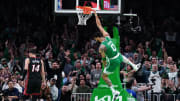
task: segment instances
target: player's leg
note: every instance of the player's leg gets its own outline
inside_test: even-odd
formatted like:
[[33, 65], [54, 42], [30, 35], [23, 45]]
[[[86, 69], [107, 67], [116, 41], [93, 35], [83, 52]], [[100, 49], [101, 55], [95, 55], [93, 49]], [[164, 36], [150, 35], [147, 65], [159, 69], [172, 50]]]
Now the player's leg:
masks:
[[32, 90], [31, 88], [32, 92], [32, 101], [37, 101], [39, 98], [41, 86], [41, 79], [33, 79], [32, 82]]
[[127, 64], [131, 65], [133, 68], [133, 69], [137, 71], [140, 67], [141, 64], [137, 64], [137, 65], [133, 63], [128, 59], [124, 56], [122, 54], [122, 61]]
[[103, 73], [102, 76], [102, 77], [106, 84], [110, 87], [112, 86], [112, 83], [110, 79], [108, 78], [108, 74]]
[[[104, 68], [104, 70], [102, 76], [102, 77], [105, 82], [109, 87], [111, 89], [112, 93], [116, 93], [117, 92], [113, 87], [112, 81], [109, 79], [108, 75], [112, 74], [114, 72], [110, 72], [114, 69], [109, 68], [112, 66], [108, 65]], [[118, 93], [119, 93], [119, 92], [118, 91]]]
[[32, 95], [32, 101], [37, 101], [38, 100], [38, 96], [36, 95]]

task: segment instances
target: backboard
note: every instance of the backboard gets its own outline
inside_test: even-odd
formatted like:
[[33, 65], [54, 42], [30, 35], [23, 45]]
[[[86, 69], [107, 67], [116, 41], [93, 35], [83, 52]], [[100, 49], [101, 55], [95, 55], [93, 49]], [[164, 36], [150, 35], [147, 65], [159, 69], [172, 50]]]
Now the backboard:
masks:
[[55, 0], [54, 5], [54, 9], [55, 13], [60, 13], [71, 14], [79, 12], [81, 12], [75, 7], [80, 6], [90, 6], [95, 10], [96, 10], [97, 13], [102, 14], [120, 14], [121, 12], [121, 0]]

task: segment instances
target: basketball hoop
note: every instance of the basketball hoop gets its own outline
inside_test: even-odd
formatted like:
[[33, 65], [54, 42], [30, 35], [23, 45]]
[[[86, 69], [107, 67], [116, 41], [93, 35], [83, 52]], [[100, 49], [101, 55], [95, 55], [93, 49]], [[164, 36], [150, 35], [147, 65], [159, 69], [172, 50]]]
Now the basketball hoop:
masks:
[[86, 25], [87, 20], [92, 16], [91, 10], [92, 11], [94, 10], [90, 7], [88, 6], [78, 6], [76, 7], [78, 11], [77, 14], [79, 20], [78, 25]]

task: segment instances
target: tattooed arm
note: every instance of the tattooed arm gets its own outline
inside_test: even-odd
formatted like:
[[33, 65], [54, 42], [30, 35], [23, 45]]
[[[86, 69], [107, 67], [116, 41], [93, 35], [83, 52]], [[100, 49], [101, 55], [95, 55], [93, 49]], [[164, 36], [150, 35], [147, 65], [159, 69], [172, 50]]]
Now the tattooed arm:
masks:
[[102, 26], [101, 22], [95, 10], [94, 12], [96, 20], [96, 22], [97, 26], [104, 37], [109, 36], [110, 37], [109, 33], [105, 31], [103, 27]]
[[102, 57], [102, 61], [105, 68], [106, 62], [106, 58], [105, 54], [106, 48], [104, 45], [101, 45], [99, 49], [99, 53], [100, 53]]

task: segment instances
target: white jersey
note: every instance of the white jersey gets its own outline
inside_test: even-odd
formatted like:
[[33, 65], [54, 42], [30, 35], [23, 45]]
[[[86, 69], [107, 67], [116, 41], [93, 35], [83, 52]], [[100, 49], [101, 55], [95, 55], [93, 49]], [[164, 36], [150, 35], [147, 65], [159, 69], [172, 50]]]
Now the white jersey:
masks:
[[155, 81], [155, 85], [153, 85], [153, 92], [158, 93], [162, 92], [161, 91], [161, 78], [158, 71], [157, 73], [156, 71], [155, 75], [151, 70], [148, 80], [149, 80], [149, 83], [153, 83], [152, 80], [153, 78]]
[[178, 81], [177, 74], [179, 73], [175, 72], [169, 72], [168, 74], [169, 80], [172, 80], [176, 86], [178, 85]]

